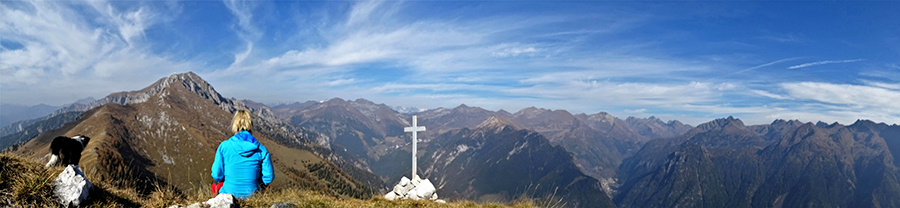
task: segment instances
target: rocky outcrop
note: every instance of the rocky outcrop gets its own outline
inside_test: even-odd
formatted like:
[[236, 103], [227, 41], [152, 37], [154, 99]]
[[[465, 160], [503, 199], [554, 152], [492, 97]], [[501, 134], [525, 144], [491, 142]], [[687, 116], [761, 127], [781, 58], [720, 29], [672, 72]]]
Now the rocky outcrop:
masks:
[[83, 202], [89, 198], [90, 191], [93, 187], [93, 184], [85, 178], [84, 174], [78, 166], [74, 165], [68, 165], [52, 183], [54, 190], [54, 195], [58, 198], [60, 203], [67, 207], [70, 206], [78, 206]]
[[416, 200], [423, 199], [434, 200], [438, 202], [444, 202], [443, 200], [439, 200], [434, 185], [427, 179], [423, 180], [415, 176], [413, 180], [403, 177], [397, 185], [395, 185], [393, 190], [385, 195], [385, 198], [390, 200], [403, 199], [411, 199]]

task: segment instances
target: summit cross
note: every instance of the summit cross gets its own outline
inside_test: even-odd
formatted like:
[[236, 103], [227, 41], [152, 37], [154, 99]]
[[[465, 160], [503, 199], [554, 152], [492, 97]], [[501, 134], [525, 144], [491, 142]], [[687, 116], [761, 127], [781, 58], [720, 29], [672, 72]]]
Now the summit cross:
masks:
[[416, 161], [417, 145], [417, 132], [420, 131], [426, 131], [426, 128], [423, 126], [417, 126], [417, 116], [414, 115], [412, 118], [412, 126], [410, 127], [405, 127], [404, 130], [406, 132], [412, 132], [412, 176], [411, 174], [412, 179], [417, 179], [418, 177], [416, 173], [417, 159]]

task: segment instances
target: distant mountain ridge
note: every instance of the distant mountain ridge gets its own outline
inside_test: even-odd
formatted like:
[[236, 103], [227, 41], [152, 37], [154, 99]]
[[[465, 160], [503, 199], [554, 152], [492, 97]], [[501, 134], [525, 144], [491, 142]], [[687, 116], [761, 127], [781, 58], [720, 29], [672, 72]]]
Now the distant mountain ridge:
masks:
[[[858, 121], [851, 126], [831, 125], [824, 128], [808, 123], [802, 124], [797, 121], [776, 120], [770, 125], [744, 126], [740, 120], [729, 117], [702, 124], [682, 136], [650, 141], [635, 156], [624, 161], [619, 170], [619, 176], [624, 182], [614, 200], [619, 207], [894, 207], [900, 206], [900, 173], [890, 149], [900, 149], [896, 144], [900, 143], [900, 126], [879, 124], [869, 121]], [[653, 194], [658, 192], [667, 193], [663, 195]]]
[[[647, 139], [634, 131], [622, 120], [605, 113], [573, 115], [563, 110], [554, 111], [532, 107], [523, 109], [513, 114], [503, 111], [491, 111], [476, 107], [471, 107], [464, 104], [451, 109], [441, 108], [427, 110], [417, 113], [419, 126], [427, 126], [428, 131], [419, 133], [419, 152], [429, 154], [428, 147], [446, 139], [445, 133], [466, 128], [474, 129], [486, 124], [485, 121], [494, 121], [499, 124], [520, 129], [534, 130], [543, 135], [553, 145], [560, 145], [574, 154], [577, 167], [593, 178], [603, 179], [601, 185], [607, 194], [616, 183], [614, 178], [615, 172], [622, 160], [637, 151]], [[399, 131], [410, 124], [411, 115], [400, 113], [383, 104], [375, 104], [368, 100], [360, 99], [351, 101], [335, 98], [324, 101], [312, 101], [279, 105], [272, 109], [278, 115], [296, 125], [316, 131], [322, 130], [328, 141], [320, 141], [323, 146], [328, 146], [346, 158], [357, 161], [377, 174], [390, 185], [396, 182], [409, 166], [410, 140], [408, 133]], [[596, 125], [592, 127], [589, 122], [597, 123], [610, 122], [607, 126]], [[684, 125], [674, 120], [672, 124]], [[376, 116], [376, 111], [382, 112]]]
[[624, 121], [639, 134], [649, 139], [665, 138], [677, 136], [685, 133], [692, 128], [690, 125], [686, 125], [676, 120], [672, 120], [668, 122], [664, 122], [656, 117], [652, 116], [645, 119], [629, 117]]
[[516, 128], [514, 122], [495, 116], [487, 119], [474, 129], [466, 128], [454, 130], [442, 134], [425, 148], [420, 165], [424, 177], [432, 180], [439, 189], [438, 194], [452, 198], [462, 198], [480, 201], [508, 201], [522, 196], [545, 200], [561, 200], [566, 207], [615, 207], [603, 190], [599, 181], [586, 175], [580, 171], [573, 157], [563, 147], [551, 145], [540, 133]]
[[6, 104], [2, 104], [0, 107], [1, 111], [0, 112], [0, 127], [5, 127], [11, 123], [24, 120], [28, 120], [41, 117], [49, 114], [60, 107], [43, 104], [41, 104], [30, 106], [25, 106]]

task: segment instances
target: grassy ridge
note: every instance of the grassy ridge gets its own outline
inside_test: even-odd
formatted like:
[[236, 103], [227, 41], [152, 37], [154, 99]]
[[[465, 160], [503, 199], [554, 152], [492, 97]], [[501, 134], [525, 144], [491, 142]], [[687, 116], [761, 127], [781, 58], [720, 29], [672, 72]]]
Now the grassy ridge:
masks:
[[[41, 164], [10, 154], [0, 154], [0, 189], [0, 207], [61, 207], [53, 196], [51, 183], [64, 168], [58, 167], [46, 168]], [[469, 201], [454, 202], [444, 204], [435, 202], [406, 200], [394, 201], [387, 200], [380, 196], [375, 196], [367, 200], [335, 197], [331, 195], [308, 190], [285, 188], [286, 189], [264, 191], [252, 197], [237, 202], [240, 207], [268, 207], [278, 203], [291, 203], [300, 207], [346, 207], [350, 208], [371, 207], [512, 207], [547, 207], [548, 205], [537, 204], [530, 199], [521, 199], [509, 204], [479, 204]], [[148, 195], [139, 194], [137, 190], [117, 188], [113, 183], [117, 181], [128, 181], [128, 179], [108, 180], [101, 180], [87, 176], [95, 186], [90, 199], [82, 204], [87, 207], [167, 207], [173, 205], [189, 205], [193, 203], [205, 201], [213, 197], [208, 186], [198, 188], [192, 193], [182, 193], [162, 185], [156, 185], [157, 188]]]

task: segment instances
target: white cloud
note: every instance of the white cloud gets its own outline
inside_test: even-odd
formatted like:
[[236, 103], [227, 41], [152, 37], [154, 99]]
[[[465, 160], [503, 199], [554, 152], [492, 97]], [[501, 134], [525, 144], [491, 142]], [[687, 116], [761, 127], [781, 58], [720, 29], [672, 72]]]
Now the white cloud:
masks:
[[235, 53], [233, 61], [229, 68], [234, 68], [242, 65], [243, 63], [251, 53], [253, 51], [254, 43], [263, 34], [253, 23], [253, 10], [257, 5], [257, 1], [233, 0], [223, 0], [223, 2], [230, 12], [235, 16], [237, 23], [235, 29], [239, 38], [244, 40], [246, 46], [244, 51]]
[[345, 85], [349, 84], [354, 83], [355, 79], [353, 78], [349, 78], [351, 79], [339, 79], [327, 82], [327, 85], [330, 86], [338, 86]]
[[847, 124], [859, 119], [869, 119], [877, 121], [892, 123], [900, 123], [900, 106], [895, 104], [900, 98], [900, 91], [893, 89], [870, 86], [845, 84], [838, 84], [815, 82], [796, 82], [794, 83], [783, 83], [779, 86], [786, 91], [788, 97], [795, 99], [814, 101], [819, 103], [808, 103], [803, 106], [792, 109], [795, 113], [787, 112], [783, 112], [778, 115], [803, 115], [809, 118], [816, 118], [812, 115], [817, 115], [821, 118], [825, 118]]
[[867, 80], [863, 80], [863, 83], [870, 86], [883, 88], [891, 90], [900, 90], [900, 83], [895, 83], [895, 84], [880, 82]]
[[717, 84], [695, 82], [676, 84], [659, 84], [628, 82], [622, 83], [590, 80], [571, 80], [561, 83], [542, 83], [529, 87], [506, 90], [510, 94], [521, 96], [539, 97], [549, 99], [583, 100], [606, 105], [629, 106], [650, 106], [659, 107], [667, 105], [694, 103], [703, 103], [711, 101], [717, 98], [721, 92]]
[[900, 106], [896, 106], [896, 102], [900, 100], [900, 91], [868, 86], [844, 84], [837, 84], [814, 82], [800, 82], [796, 83], [784, 83], [780, 85], [790, 96], [801, 99], [806, 99], [826, 103], [847, 105], [862, 108], [868, 108], [895, 109], [895, 112], [900, 112]]
[[788, 67], [788, 69], [795, 69], [809, 67], [814, 66], [827, 64], [842, 63], [851, 63], [856, 62], [865, 61], [865, 59], [853, 59], [851, 60], [830, 60], [814, 62], [801, 64]]
[[0, 82], [3, 92], [4, 102], [29, 104], [35, 103], [61, 104], [90, 96], [101, 97], [114, 91], [134, 89], [139, 89], [169, 73], [153, 69], [162, 68], [179, 71], [190, 69], [189, 64], [172, 61], [166, 57], [152, 54], [142, 42], [144, 30], [152, 25], [162, 21], [153, 10], [143, 7], [114, 7], [103, 1], [83, 2], [22, 1], [16, 7], [6, 4], [0, 4], [0, 35], [7, 41], [22, 44], [21, 48], [0, 50]]
[[772, 93], [760, 90], [749, 90], [752, 92], [758, 95], [771, 98], [783, 100], [787, 99], [791, 99], [789, 97]]
[[781, 63], [798, 59], [801, 57], [794, 57], [792, 58], [787, 58], [774, 61], [766, 63], [751, 67], [745, 69], [730, 73], [714, 77], [713, 79], [725, 77], [733, 75], [740, 74], [745, 72], [754, 70], [767, 67], [770, 66]]
[[513, 47], [514, 48], [507, 48], [497, 52], [492, 53], [492, 55], [500, 57], [515, 57], [523, 54], [534, 55], [534, 54], [539, 51], [533, 47], [521, 47], [517, 48]]

